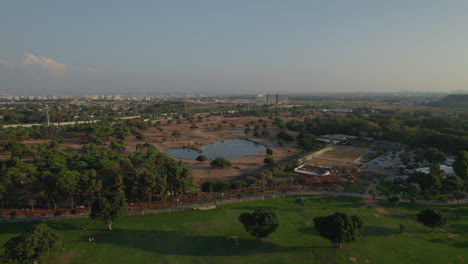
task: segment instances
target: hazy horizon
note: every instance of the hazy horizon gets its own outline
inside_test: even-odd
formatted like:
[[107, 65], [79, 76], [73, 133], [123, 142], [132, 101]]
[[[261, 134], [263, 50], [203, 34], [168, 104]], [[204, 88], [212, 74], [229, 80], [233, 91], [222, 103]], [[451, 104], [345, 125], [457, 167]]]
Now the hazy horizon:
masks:
[[343, 1], [300, 1], [260, 0], [221, 1], [217, 0], [181, 1], [139, 1], [138, 3], [121, 1], [93, 1], [65, 2], [61, 1], [15, 2], [3, 3], [0, 13], [0, 33], [4, 38], [0, 47], [0, 94], [157, 94], [195, 94], [316, 93], [390, 93], [402, 90], [444, 92], [466, 89], [468, 82], [468, 34], [467, 1], [373, 1], [369, 0]]

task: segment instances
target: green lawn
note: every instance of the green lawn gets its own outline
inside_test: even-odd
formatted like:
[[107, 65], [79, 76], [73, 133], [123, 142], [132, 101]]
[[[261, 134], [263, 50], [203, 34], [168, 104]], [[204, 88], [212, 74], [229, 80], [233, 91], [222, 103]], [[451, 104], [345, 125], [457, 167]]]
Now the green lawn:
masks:
[[[438, 208], [449, 215], [450, 221], [445, 231], [430, 232], [415, 221], [415, 214], [427, 206], [406, 204], [394, 208], [385, 206], [379, 210], [363, 207], [360, 198], [324, 196], [309, 196], [311, 201], [302, 215], [299, 211], [300, 206], [293, 204], [294, 198], [281, 198], [227, 205], [208, 211], [190, 211], [152, 215], [125, 217], [115, 224], [113, 232], [104, 230], [104, 224], [92, 220], [54, 221], [48, 223], [63, 235], [66, 249], [63, 255], [53, 260], [52, 263], [123, 263], [127, 264], [132, 263], [460, 263], [468, 261], [468, 206], [447, 206]], [[339, 212], [360, 215], [364, 220], [364, 235], [360, 240], [346, 245], [341, 249], [334, 248], [329, 241], [318, 236], [313, 227], [313, 218], [334, 213]], [[244, 231], [237, 218], [242, 212], [251, 211], [256, 208], [264, 208], [278, 213], [280, 226], [276, 232], [259, 244]], [[25, 223], [16, 224], [0, 224], [0, 244], [26, 229], [31, 224]], [[239, 235], [239, 246], [234, 240], [226, 238]], [[400, 224], [405, 224], [406, 232], [400, 233], [399, 228]], [[86, 225], [88, 230], [77, 230], [75, 226]], [[88, 242], [88, 237], [95, 237], [95, 242]]]

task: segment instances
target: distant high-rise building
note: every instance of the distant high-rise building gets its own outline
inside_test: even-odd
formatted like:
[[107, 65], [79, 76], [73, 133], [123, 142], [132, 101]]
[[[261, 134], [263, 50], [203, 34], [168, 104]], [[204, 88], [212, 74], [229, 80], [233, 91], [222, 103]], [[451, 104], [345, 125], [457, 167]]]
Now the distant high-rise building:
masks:
[[284, 104], [288, 103], [288, 97], [289, 96], [276, 93], [277, 94], [257, 94], [256, 99], [256, 104], [266, 104], [270, 105], [271, 104], [273, 105]]

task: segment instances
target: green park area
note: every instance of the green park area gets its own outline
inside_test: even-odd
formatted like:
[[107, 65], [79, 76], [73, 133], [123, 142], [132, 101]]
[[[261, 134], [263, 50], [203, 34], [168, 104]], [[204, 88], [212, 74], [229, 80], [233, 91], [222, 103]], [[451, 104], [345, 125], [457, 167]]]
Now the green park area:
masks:
[[[468, 236], [468, 207], [461, 205], [440, 206], [435, 208], [447, 216], [448, 222], [444, 229], [437, 228], [434, 232], [416, 221], [416, 214], [429, 207], [421, 204], [400, 204], [392, 207], [385, 201], [375, 204], [370, 201], [365, 202], [360, 198], [318, 195], [305, 197], [308, 201], [298, 204], [295, 197], [270, 199], [219, 206], [215, 209], [203, 211], [195, 210], [124, 217], [114, 223], [113, 230], [108, 231], [104, 223], [89, 219], [50, 221], [46, 223], [62, 236], [64, 244], [64, 251], [51, 259], [49, 263], [183, 263], [465, 263], [468, 259]], [[344, 244], [342, 248], [337, 248], [328, 240], [320, 236], [314, 228], [314, 218], [333, 214], [337, 212], [358, 216], [363, 220], [362, 235], [355, 241]], [[238, 219], [239, 215], [245, 212], [250, 212], [258, 208], [273, 212], [278, 216], [279, 228], [260, 243], [245, 231]], [[1, 223], [0, 228], [0, 244], [30, 228], [35, 223]]]

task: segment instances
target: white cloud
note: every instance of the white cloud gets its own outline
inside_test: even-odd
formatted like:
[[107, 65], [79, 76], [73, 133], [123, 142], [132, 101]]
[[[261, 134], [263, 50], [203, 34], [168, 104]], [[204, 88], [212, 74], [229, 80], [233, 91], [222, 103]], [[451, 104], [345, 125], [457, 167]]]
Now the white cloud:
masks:
[[57, 76], [67, 71], [68, 67], [67, 65], [60, 63], [59, 63], [54, 60], [50, 58], [44, 57], [38, 57], [32, 54], [25, 53], [23, 56], [23, 59], [21, 63], [26, 66], [38, 66], [43, 69]]

